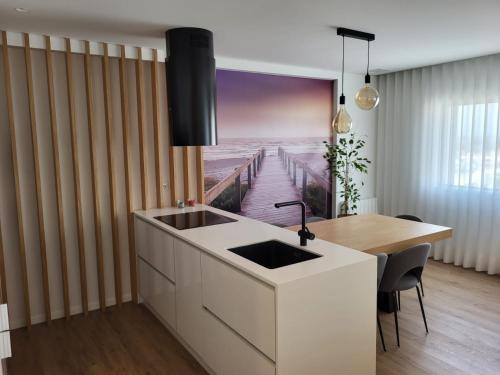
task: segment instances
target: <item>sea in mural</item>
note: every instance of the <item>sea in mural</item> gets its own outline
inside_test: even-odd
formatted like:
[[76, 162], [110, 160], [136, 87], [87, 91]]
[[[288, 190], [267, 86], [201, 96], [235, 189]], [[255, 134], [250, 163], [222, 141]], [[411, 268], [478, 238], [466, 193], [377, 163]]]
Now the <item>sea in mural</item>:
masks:
[[300, 208], [296, 206], [276, 209], [274, 203], [283, 201], [302, 200], [307, 204], [307, 216], [330, 217], [332, 196], [331, 175], [322, 156], [325, 150], [324, 141], [330, 142], [333, 99], [333, 81], [222, 70], [217, 70], [217, 116], [219, 145], [204, 147], [205, 185], [205, 197], [207, 204], [272, 224], [280, 226], [287, 226], [300, 223]]

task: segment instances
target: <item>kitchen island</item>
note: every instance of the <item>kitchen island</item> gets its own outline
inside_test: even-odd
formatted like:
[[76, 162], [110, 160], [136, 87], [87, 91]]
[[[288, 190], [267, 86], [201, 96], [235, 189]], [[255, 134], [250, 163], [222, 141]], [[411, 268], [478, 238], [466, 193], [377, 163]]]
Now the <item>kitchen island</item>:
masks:
[[[153, 209], [135, 212], [135, 230], [139, 291], [141, 299], [146, 305], [210, 373], [231, 375], [286, 374], [376, 374], [376, 257], [322, 240], [309, 241], [306, 247], [301, 247], [296, 233], [264, 223], [202, 205], [196, 207], [181, 209], [175, 208]], [[228, 250], [233, 248], [273, 240], [305, 250], [319, 257], [277, 268], [268, 268]], [[190, 229], [180, 230], [155, 218], [159, 216], [202, 211], [204, 209], [236, 221]]]

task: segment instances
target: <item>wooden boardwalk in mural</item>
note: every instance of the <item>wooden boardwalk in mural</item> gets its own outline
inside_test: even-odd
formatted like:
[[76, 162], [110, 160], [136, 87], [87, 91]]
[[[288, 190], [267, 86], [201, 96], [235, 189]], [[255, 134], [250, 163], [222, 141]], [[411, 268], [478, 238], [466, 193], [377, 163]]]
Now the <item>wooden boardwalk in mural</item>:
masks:
[[[248, 217], [281, 226], [290, 226], [300, 223], [301, 214], [299, 206], [284, 207], [279, 209], [274, 207], [274, 203], [285, 201], [302, 200], [301, 191], [293, 184], [293, 180], [288, 174], [278, 155], [267, 155], [263, 160], [262, 167], [253, 181], [251, 189], [247, 191], [241, 205], [241, 214]], [[312, 215], [308, 207], [305, 214], [308, 216]]]

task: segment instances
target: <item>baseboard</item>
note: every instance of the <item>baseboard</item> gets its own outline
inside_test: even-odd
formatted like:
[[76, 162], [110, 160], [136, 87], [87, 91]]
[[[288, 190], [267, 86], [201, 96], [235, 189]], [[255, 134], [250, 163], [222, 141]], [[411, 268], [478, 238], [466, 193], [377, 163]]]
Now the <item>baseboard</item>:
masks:
[[[24, 327], [26, 326], [26, 322], [23, 318], [19, 318], [15, 319], [11, 318], [9, 322], [11, 330]], [[32, 325], [38, 324], [46, 322], [45, 314], [43, 312], [42, 314], [32, 315], [31, 318]], [[64, 309], [59, 309], [57, 310], [51, 310], [51, 316], [52, 320], [60, 319], [65, 317]], [[84, 313], [83, 312], [83, 308], [81, 304], [77, 305], [70, 306], [70, 315], [72, 316]], [[88, 310], [91, 311], [98, 310], [100, 307], [99, 300], [89, 302], [88, 306]], [[116, 305], [116, 297], [106, 298], [106, 307], [110, 307]], [[128, 302], [132, 300], [131, 293], [126, 293], [128, 294], [123, 295], [122, 300], [124, 302]]]

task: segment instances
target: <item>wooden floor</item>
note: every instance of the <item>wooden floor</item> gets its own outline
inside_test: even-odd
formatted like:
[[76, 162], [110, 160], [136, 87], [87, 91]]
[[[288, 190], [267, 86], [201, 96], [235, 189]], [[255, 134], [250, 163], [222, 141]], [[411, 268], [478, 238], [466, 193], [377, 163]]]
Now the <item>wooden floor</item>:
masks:
[[[241, 215], [274, 224], [282, 227], [291, 226], [300, 223], [300, 211], [299, 207], [294, 206], [277, 209], [274, 207], [274, 203], [286, 201], [302, 200], [302, 196], [297, 186], [293, 185], [293, 180], [287, 172], [286, 168], [278, 156], [268, 155], [263, 160], [261, 169], [254, 180], [252, 188], [247, 191], [241, 205]], [[311, 214], [309, 206], [305, 215], [310, 216]]]
[[500, 375], [500, 277], [488, 275], [435, 261], [429, 261], [425, 269], [423, 279], [425, 294], [423, 300], [430, 332], [427, 336], [421, 316], [416, 290], [407, 291], [401, 294], [401, 309], [399, 316], [401, 347], [397, 349], [393, 315], [380, 313], [388, 353], [384, 353], [378, 340], [377, 374], [382, 375], [441, 374]]
[[[409, 291], [402, 294], [402, 309], [400, 316], [401, 349], [396, 346], [393, 315], [381, 314], [388, 352], [384, 354], [379, 345], [377, 353], [377, 375], [446, 374], [467, 374], [471, 375], [500, 374], [500, 277], [487, 275], [430, 260], [424, 274], [425, 303], [430, 333], [426, 336], [415, 291]], [[109, 309], [106, 313], [92, 312], [87, 319], [82, 316], [73, 317], [70, 321], [60, 320], [53, 322], [51, 326], [39, 325], [33, 327], [30, 332], [22, 329], [11, 332], [14, 357], [8, 360], [9, 375], [30, 374], [207, 374], [169, 333], [144, 307], [125, 303], [121, 309]]]
[[36, 375], [119, 374], [176, 374], [183, 375], [206, 374], [202, 367], [193, 358], [146, 308], [141, 305], [126, 303], [120, 308], [110, 308], [104, 313], [97, 311], [90, 313], [88, 317], [76, 316], [67, 321], [63, 319], [55, 321], [49, 326], [41, 324], [32, 327], [29, 333], [25, 328], [12, 332], [12, 345], [13, 357], [7, 360], [8, 375], [26, 374]]

